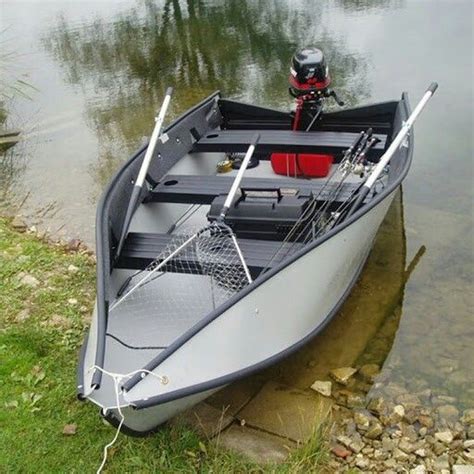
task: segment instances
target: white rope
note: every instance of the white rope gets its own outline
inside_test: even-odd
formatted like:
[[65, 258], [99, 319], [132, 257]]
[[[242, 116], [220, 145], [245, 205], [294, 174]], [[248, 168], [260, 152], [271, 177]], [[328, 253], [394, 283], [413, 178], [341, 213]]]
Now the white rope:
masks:
[[120, 404], [120, 397], [121, 391], [119, 387], [124, 378], [128, 378], [139, 373], [143, 375], [147, 374], [151, 375], [158, 379], [162, 384], [166, 384], [169, 380], [167, 378], [154, 373], [146, 369], [140, 369], [124, 374], [116, 373], [108, 371], [96, 365], [90, 367], [89, 372], [93, 370], [98, 370], [104, 374], [109, 376], [113, 379], [116, 403], [116, 407], [104, 408], [104, 414], [110, 409], [116, 408], [120, 416], [120, 421], [114, 437], [104, 448], [102, 461], [95, 474], [100, 474], [102, 471], [107, 461], [108, 451], [115, 443], [117, 440], [125, 419]]

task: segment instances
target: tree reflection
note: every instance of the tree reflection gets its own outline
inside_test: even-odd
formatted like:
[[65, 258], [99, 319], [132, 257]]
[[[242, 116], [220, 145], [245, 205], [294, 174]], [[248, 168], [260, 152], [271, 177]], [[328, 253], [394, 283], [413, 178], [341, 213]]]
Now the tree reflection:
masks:
[[90, 92], [87, 113], [89, 122], [100, 138], [102, 156], [98, 166], [108, 170], [96, 170], [96, 176], [101, 182], [110, 175], [110, 167], [116, 168], [115, 160], [123, 160], [151, 130], [153, 117], [166, 87], [172, 85], [175, 89], [170, 115], [176, 115], [217, 89], [221, 89], [226, 96], [277, 107], [286, 107], [292, 102], [287, 93], [287, 78], [290, 59], [296, 48], [308, 44], [316, 44], [324, 50], [328, 58], [335, 87], [341, 91], [347, 104], [352, 104], [367, 95], [366, 60], [346, 50], [343, 39], [331, 36], [320, 23], [324, 7], [319, 1], [311, 6], [311, 15], [301, 6], [293, 6], [281, 1], [272, 3], [241, 0], [212, 1], [194, 0], [167, 0], [163, 1], [141, 0], [132, 8], [110, 19], [96, 19], [78, 27], [60, 16], [55, 26], [43, 39], [44, 46], [63, 67], [68, 81]]

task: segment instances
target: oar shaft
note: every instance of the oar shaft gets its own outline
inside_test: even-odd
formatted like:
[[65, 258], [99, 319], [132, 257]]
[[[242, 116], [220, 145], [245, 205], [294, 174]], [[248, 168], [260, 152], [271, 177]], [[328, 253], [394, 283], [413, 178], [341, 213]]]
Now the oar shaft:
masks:
[[156, 123], [151, 136], [150, 140], [136, 181], [135, 186], [142, 187], [146, 177], [156, 146], [156, 144], [160, 136], [163, 123], [165, 115], [167, 111], [171, 98], [173, 88], [169, 87], [166, 92], [163, 102], [162, 106], [156, 119]]
[[236, 176], [226, 199], [219, 218], [224, 218], [228, 210], [232, 204], [232, 202], [239, 187], [245, 171], [255, 150], [255, 149], [260, 137], [258, 133], [254, 135], [254, 136], [243, 160]]
[[125, 216], [121, 233], [116, 252], [116, 256], [119, 256], [123, 247], [133, 215], [140, 197], [141, 192], [156, 146], [158, 140], [160, 136], [165, 115], [170, 102], [173, 90], [170, 86], [166, 91], [164, 100], [158, 115], [156, 118], [156, 123], [151, 137], [134, 186], [131, 194], [130, 199]]

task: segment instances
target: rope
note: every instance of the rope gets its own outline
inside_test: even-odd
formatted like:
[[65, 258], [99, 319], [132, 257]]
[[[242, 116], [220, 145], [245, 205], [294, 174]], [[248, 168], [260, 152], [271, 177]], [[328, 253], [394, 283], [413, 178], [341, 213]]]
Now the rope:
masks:
[[108, 409], [116, 408], [120, 416], [119, 424], [113, 438], [104, 448], [102, 461], [95, 474], [100, 474], [102, 471], [107, 461], [108, 451], [115, 443], [117, 440], [125, 419], [120, 404], [120, 397], [121, 391], [119, 387], [124, 378], [128, 378], [136, 374], [141, 373], [143, 377], [146, 374], [152, 375], [156, 378], [163, 384], [169, 383], [167, 378], [156, 374], [146, 369], [140, 369], [124, 374], [116, 373], [108, 371], [96, 365], [90, 366], [89, 372], [93, 370], [99, 370], [102, 374], [110, 376], [113, 379], [116, 403], [116, 407], [104, 408], [104, 414]]

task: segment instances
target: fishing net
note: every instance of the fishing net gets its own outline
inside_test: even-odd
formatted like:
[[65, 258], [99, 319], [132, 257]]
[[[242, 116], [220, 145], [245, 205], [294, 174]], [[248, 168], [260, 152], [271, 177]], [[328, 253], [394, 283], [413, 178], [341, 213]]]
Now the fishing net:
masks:
[[[157, 255], [154, 261], [144, 269], [133, 276], [111, 307], [110, 313], [113, 318], [132, 317], [136, 323], [146, 325], [152, 318], [155, 322], [158, 317], [160, 321], [159, 326], [152, 325], [146, 335], [141, 335], [140, 343], [159, 340], [166, 345], [184, 330], [221, 305], [233, 295], [250, 283], [251, 278], [232, 230], [222, 223], [214, 223], [192, 234], [179, 234], [174, 236], [164, 250]], [[127, 340], [134, 336], [127, 334]], [[158, 334], [153, 334], [155, 327]]]

